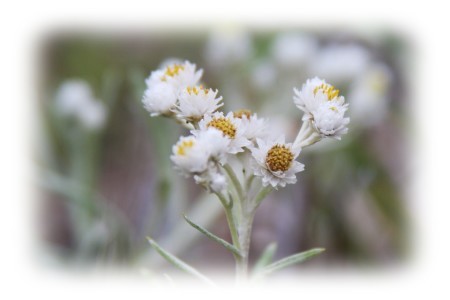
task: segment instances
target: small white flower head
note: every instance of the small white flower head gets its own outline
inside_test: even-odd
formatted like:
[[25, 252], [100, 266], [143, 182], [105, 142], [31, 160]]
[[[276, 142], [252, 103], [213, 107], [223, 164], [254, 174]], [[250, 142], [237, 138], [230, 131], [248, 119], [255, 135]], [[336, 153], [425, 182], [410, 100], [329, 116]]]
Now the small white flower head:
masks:
[[257, 143], [258, 147], [252, 148], [253, 166], [254, 175], [261, 177], [263, 186], [271, 185], [275, 190], [279, 186], [284, 187], [288, 184], [294, 184], [297, 180], [295, 174], [304, 170], [304, 165], [297, 161], [296, 160], [301, 150], [300, 148], [293, 148], [291, 143], [286, 144], [284, 136], [280, 136], [279, 138], [273, 141], [265, 141], [261, 139], [257, 139]]
[[189, 136], [185, 137], [181, 137], [179, 140], [172, 148], [173, 155], [170, 157], [176, 168], [180, 170], [183, 175], [188, 176], [194, 173], [198, 173], [202, 172], [206, 170], [209, 158], [208, 152], [203, 143], [194, 136]]
[[182, 64], [175, 62], [171, 64], [167, 65], [161, 69], [152, 72], [149, 78], [146, 79], [146, 83], [148, 87], [152, 87], [152, 86], [161, 82], [165, 82], [171, 85], [178, 91], [179, 91], [187, 86], [192, 86], [197, 85], [202, 75], [203, 70], [196, 71], [196, 65], [189, 62], [190, 61], [186, 61]]
[[257, 138], [265, 139], [268, 135], [268, 125], [266, 120], [262, 118], [258, 118], [256, 113], [252, 114], [250, 110], [245, 109], [241, 109], [233, 112], [233, 117], [241, 119], [241, 123], [244, 130], [244, 136], [249, 140], [254, 143]]
[[202, 75], [203, 70], [196, 71], [196, 66], [187, 61], [182, 64], [178, 63], [173, 63], [166, 66], [161, 69], [152, 72], [150, 76], [145, 80], [147, 87], [142, 100], [145, 109], [149, 111], [152, 116], [163, 114], [171, 114], [171, 110], [175, 107], [180, 93], [185, 87], [197, 85]]
[[202, 144], [202, 147], [204, 147], [206, 152], [208, 153], [209, 159], [222, 164], [226, 164], [227, 154], [226, 156], [231, 140], [231, 139], [226, 136], [219, 130], [213, 127], [210, 127], [205, 130], [198, 132], [197, 137], [198, 141]]
[[229, 112], [226, 116], [221, 112], [216, 112], [211, 115], [206, 115], [198, 124], [200, 129], [193, 131], [194, 135], [197, 135], [201, 132], [206, 130], [211, 127], [220, 130], [224, 137], [230, 138], [230, 143], [228, 147], [227, 152], [231, 154], [235, 154], [244, 151], [243, 147], [248, 147], [251, 143], [245, 136], [245, 128], [242, 124], [242, 120], [234, 117], [232, 112]]
[[145, 109], [150, 112], [150, 116], [166, 115], [170, 114], [177, 101], [177, 92], [173, 86], [165, 82], [161, 82], [153, 85], [151, 87], [145, 90], [144, 95], [142, 101]]
[[208, 190], [210, 190], [214, 192], [221, 192], [227, 188], [228, 187], [228, 183], [226, 178], [223, 174], [218, 171], [216, 167], [212, 164], [211, 165], [206, 171], [199, 175], [194, 175], [194, 179], [196, 183], [202, 185]]
[[182, 119], [198, 122], [200, 120], [206, 115], [210, 115], [224, 104], [219, 102], [221, 102], [222, 98], [221, 96], [216, 98], [218, 90], [206, 89], [202, 85], [198, 86], [188, 86], [182, 90], [179, 96], [179, 102], [177, 106], [177, 116]]
[[66, 80], [59, 88], [56, 95], [56, 108], [62, 116], [69, 117], [73, 117], [83, 126], [88, 129], [93, 130], [101, 128], [105, 123], [106, 119], [107, 109], [101, 101], [95, 98], [88, 83], [82, 80]]
[[294, 88], [294, 102], [297, 107], [304, 112], [303, 119], [305, 121], [310, 121], [318, 133], [323, 137], [331, 137], [339, 139], [341, 135], [347, 132], [346, 126], [349, 122], [349, 118], [345, 118], [344, 114], [348, 107], [343, 96], [339, 95], [339, 90], [325, 81], [316, 77], [312, 79], [308, 79], [300, 91]]
[[349, 118], [343, 117], [347, 109], [347, 105], [340, 105], [334, 101], [330, 101], [320, 105], [320, 106], [314, 113], [314, 120], [311, 121], [316, 130], [324, 137], [331, 137], [337, 139], [341, 139], [341, 136], [347, 133], [348, 130], [347, 126], [349, 123]]

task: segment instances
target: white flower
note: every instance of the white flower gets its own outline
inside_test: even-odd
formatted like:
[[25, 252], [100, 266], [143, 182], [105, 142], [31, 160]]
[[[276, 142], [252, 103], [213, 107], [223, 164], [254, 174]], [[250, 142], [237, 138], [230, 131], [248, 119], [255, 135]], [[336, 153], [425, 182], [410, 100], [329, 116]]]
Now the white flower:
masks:
[[314, 118], [311, 122], [316, 129], [322, 136], [331, 137], [336, 139], [340, 139], [342, 135], [347, 133], [348, 129], [347, 126], [349, 122], [349, 118], [345, 118], [344, 115], [347, 109], [347, 105], [341, 105], [333, 101], [328, 101], [328, 102], [321, 104], [317, 110], [313, 112]]
[[245, 129], [242, 124], [241, 119], [234, 117], [232, 112], [229, 112], [226, 116], [221, 112], [216, 112], [211, 115], [207, 115], [198, 123], [199, 129], [193, 131], [194, 135], [197, 135], [201, 132], [206, 130], [211, 127], [215, 128], [221, 131], [224, 136], [230, 139], [230, 143], [227, 150], [228, 153], [233, 154], [244, 151], [243, 147], [248, 147], [251, 143], [245, 136]]
[[106, 119], [106, 108], [102, 102], [93, 96], [91, 88], [88, 83], [82, 80], [74, 80], [66, 80], [59, 88], [56, 95], [56, 108], [60, 114], [66, 117], [73, 117], [82, 125], [86, 128], [92, 130], [101, 128], [104, 124]]
[[145, 109], [150, 112], [150, 116], [156, 116], [162, 114], [169, 114], [175, 105], [177, 101], [177, 95], [176, 91], [173, 86], [169, 84], [164, 82], [160, 82], [159, 84], [152, 85], [152, 87], [147, 89], [144, 93], [142, 101]]
[[347, 132], [346, 126], [349, 122], [349, 118], [343, 116], [349, 105], [344, 103], [345, 100], [343, 96], [339, 95], [339, 91], [334, 87], [323, 80], [316, 77], [315, 78], [307, 80], [300, 91], [294, 88], [294, 102], [299, 109], [304, 111], [303, 120], [306, 122], [311, 122], [313, 127], [321, 137], [332, 137], [338, 139]]
[[216, 98], [218, 90], [214, 91], [211, 89], [206, 89], [202, 86], [193, 86], [195, 87], [188, 86], [182, 90], [179, 96], [179, 102], [177, 106], [177, 115], [179, 118], [191, 121], [198, 121], [202, 119], [206, 114], [211, 114], [224, 104], [219, 102], [222, 100], [222, 96]]
[[304, 170], [304, 165], [296, 161], [301, 149], [292, 147], [292, 144], [286, 144], [284, 136], [280, 136], [279, 138], [273, 141], [265, 141], [261, 139], [257, 139], [258, 148], [252, 148], [251, 150], [253, 158], [252, 164], [254, 175], [261, 177], [263, 186], [267, 186], [270, 185], [275, 188], [279, 186], [283, 187], [287, 184], [293, 184], [297, 181], [295, 173], [299, 172]]
[[205, 149], [208, 154], [209, 158], [210, 159], [221, 163], [222, 165], [226, 163], [227, 156], [226, 156], [231, 140], [226, 136], [219, 130], [213, 127], [210, 127], [205, 130], [201, 131], [197, 133], [197, 138], [202, 145]]
[[150, 76], [146, 80], [147, 87], [142, 100], [145, 109], [149, 111], [152, 116], [163, 114], [170, 114], [172, 109], [175, 107], [180, 93], [185, 87], [197, 85], [202, 75], [203, 70], [196, 71], [196, 66], [187, 61], [186, 60], [183, 64], [175, 63], [168, 65], [163, 68], [152, 72]]
[[209, 155], [207, 150], [202, 142], [194, 136], [189, 136], [185, 137], [181, 137], [179, 140], [172, 148], [173, 155], [170, 157], [174, 164], [176, 168], [180, 170], [183, 175], [188, 176], [192, 173], [198, 173], [202, 172], [206, 170], [209, 158]]
[[214, 128], [208, 128], [208, 129], [198, 132], [196, 136], [192, 135], [185, 137], [181, 137], [177, 143], [173, 146], [172, 150], [173, 154], [171, 158], [177, 169], [179, 169], [183, 175], [188, 176], [192, 174], [198, 174], [203, 172], [210, 168], [211, 162], [215, 165], [219, 163], [225, 164], [226, 160], [226, 156], [229, 144], [230, 144], [230, 139], [224, 136], [221, 131]]
[[243, 134], [249, 141], [255, 142], [257, 138], [265, 139], [268, 135], [268, 125], [266, 120], [262, 118], [258, 118], [256, 113], [252, 114], [250, 110], [243, 109], [233, 112], [233, 117], [241, 119], [241, 124], [244, 129], [243, 132], [245, 133]]
[[211, 163], [209, 168], [206, 171], [199, 175], [194, 175], [194, 179], [196, 183], [202, 185], [209, 190], [213, 191], [214, 192], [221, 192], [227, 188], [228, 187], [228, 183], [226, 178], [223, 174], [218, 171], [216, 166], [215, 165]]
[[187, 177], [193, 175], [195, 182], [204, 186], [207, 190], [211, 190], [215, 192], [220, 192], [227, 187], [227, 181], [225, 176], [218, 170], [219, 164], [225, 164], [227, 151], [230, 141], [230, 139], [224, 136], [221, 131], [214, 128], [208, 128], [207, 130], [199, 132], [197, 136], [181, 137], [177, 144], [173, 145], [173, 154], [170, 159], [174, 162], [176, 168], [181, 171], [181, 173]]

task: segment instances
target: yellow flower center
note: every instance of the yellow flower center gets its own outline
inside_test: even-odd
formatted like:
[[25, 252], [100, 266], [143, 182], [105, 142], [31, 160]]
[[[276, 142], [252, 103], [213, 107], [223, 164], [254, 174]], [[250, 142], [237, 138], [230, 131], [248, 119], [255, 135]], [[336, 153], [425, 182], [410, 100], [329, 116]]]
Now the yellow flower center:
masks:
[[207, 127], [213, 127], [223, 132], [223, 134], [227, 136], [232, 139], [234, 139], [236, 134], [236, 128], [234, 124], [227, 118], [223, 117], [219, 117], [221, 118], [216, 118], [210, 121], [207, 125]]
[[162, 81], [166, 81], [167, 80], [167, 76], [172, 77], [173, 77], [179, 74], [181, 70], [182, 71], [183, 71], [185, 67], [182, 65], [178, 64], [174, 64], [170, 66], [167, 66], [164, 74], [162, 78], [161, 79]]
[[332, 100], [338, 96], [339, 96], [339, 90], [334, 87], [334, 86], [326, 84], [321, 84], [321, 85], [316, 87], [313, 92], [315, 96], [320, 89], [327, 97], [329, 101]]
[[183, 140], [178, 146], [177, 151], [177, 155], [183, 156], [186, 155], [186, 150], [193, 147], [194, 145], [194, 140]]
[[244, 115], [248, 118], [246, 119], [250, 119], [251, 113], [251, 111], [247, 109], [239, 109], [241, 110], [234, 111], [233, 114], [235, 118], [240, 118], [241, 120]]
[[188, 86], [186, 89], [190, 96], [191, 95], [193, 94], [197, 95], [201, 92], [199, 91], [203, 91], [206, 96], [209, 92], [209, 90], [204, 88], [203, 85], [198, 86], [200, 87], [192, 87]]
[[285, 145], [281, 145], [277, 144], [270, 149], [267, 154], [266, 159], [266, 164], [270, 170], [275, 172], [280, 171], [287, 171], [290, 167], [294, 158], [293, 154]]

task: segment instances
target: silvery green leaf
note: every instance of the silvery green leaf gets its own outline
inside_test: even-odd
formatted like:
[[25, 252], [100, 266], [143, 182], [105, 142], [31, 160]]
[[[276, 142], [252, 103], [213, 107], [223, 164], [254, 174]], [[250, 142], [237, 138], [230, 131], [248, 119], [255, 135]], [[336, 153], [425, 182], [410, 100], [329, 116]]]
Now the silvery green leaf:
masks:
[[198, 278], [209, 285], [214, 286], [216, 285], [209, 279], [204, 275], [194, 268], [168, 252], [159, 246], [154, 240], [149, 237], [147, 237], [147, 239], [152, 247], [164, 258], [173, 265], [179, 269]]
[[240, 257], [242, 256], [240, 252], [236, 247], [224, 240], [218, 237], [199, 225], [196, 224], [192, 221], [185, 215], [183, 215], [183, 216], [188, 223], [189, 224], [194, 228], [196, 229], [205, 235], [212, 240], [217, 242], [222, 245], [228, 250], [232, 252], [234, 254]]
[[273, 272], [290, 266], [295, 264], [300, 263], [326, 250], [323, 248], [315, 248], [310, 250], [289, 256], [284, 258], [265, 267], [261, 270], [260, 274], [262, 275], [266, 275]]
[[264, 267], [271, 263], [274, 255], [277, 249], [277, 244], [274, 242], [268, 245], [260, 256], [258, 260], [255, 264], [253, 270], [254, 274], [258, 272]]

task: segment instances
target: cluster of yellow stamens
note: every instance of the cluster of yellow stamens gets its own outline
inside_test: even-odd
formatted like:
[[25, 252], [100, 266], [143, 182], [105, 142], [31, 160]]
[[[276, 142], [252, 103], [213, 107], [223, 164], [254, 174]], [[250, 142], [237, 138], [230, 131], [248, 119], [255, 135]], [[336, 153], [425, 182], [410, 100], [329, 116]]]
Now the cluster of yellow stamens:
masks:
[[186, 150], [193, 147], [194, 145], [194, 140], [190, 139], [191, 140], [183, 140], [178, 146], [177, 150], [177, 154], [183, 156], [186, 154]]
[[315, 96], [320, 89], [327, 97], [329, 101], [332, 100], [338, 96], [339, 96], [339, 90], [334, 88], [334, 86], [326, 84], [324, 84], [324, 83], [319, 86], [316, 87], [313, 92]]
[[241, 120], [244, 115], [248, 118], [246, 119], [250, 119], [251, 113], [251, 111], [247, 109], [239, 109], [241, 110], [234, 111], [233, 114], [235, 118], [240, 118]]
[[204, 88], [203, 85], [198, 86], [200, 87], [192, 87], [188, 86], [186, 89], [190, 96], [191, 95], [193, 94], [198, 95], [202, 90], [206, 96], [209, 92], [209, 90]]
[[270, 149], [267, 154], [266, 159], [266, 164], [270, 170], [274, 172], [281, 171], [287, 171], [290, 167], [294, 158], [293, 153], [285, 145], [281, 145], [277, 144]]
[[215, 118], [208, 123], [206, 127], [213, 127], [221, 131], [225, 135], [232, 139], [234, 139], [236, 134], [236, 128], [234, 124], [227, 118], [223, 117], [218, 117], [220, 118]]
[[174, 64], [170, 66], [167, 66], [163, 77], [162, 76], [161, 80], [164, 81], [167, 79], [167, 76], [172, 77], [173, 77], [179, 74], [179, 72], [184, 70], [185, 67], [182, 65], [178, 64]]

